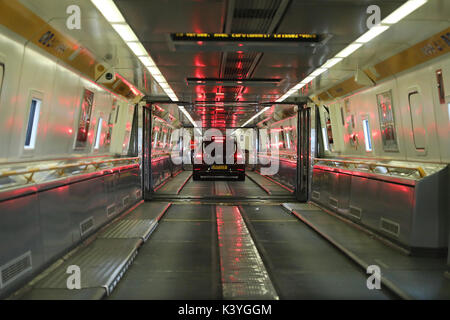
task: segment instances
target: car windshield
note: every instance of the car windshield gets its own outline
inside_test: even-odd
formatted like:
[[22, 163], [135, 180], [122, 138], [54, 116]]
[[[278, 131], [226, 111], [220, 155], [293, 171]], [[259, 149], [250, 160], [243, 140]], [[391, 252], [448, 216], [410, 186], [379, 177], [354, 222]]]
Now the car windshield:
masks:
[[[209, 141], [203, 141], [203, 152], [205, 159], [215, 158], [216, 162], [220, 162], [224, 163], [225, 161], [228, 163], [233, 163], [234, 156], [237, 150], [236, 140], [232, 139], [226, 139], [224, 138], [220, 139], [214, 138]], [[229, 150], [230, 146], [233, 148]]]

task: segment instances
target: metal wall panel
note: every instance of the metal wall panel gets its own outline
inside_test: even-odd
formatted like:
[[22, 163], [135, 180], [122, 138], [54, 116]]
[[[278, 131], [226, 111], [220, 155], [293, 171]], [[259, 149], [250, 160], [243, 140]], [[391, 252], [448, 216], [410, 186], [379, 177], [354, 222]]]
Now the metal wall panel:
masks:
[[40, 218], [42, 238], [43, 247], [46, 261], [50, 260], [68, 248], [73, 244], [74, 240], [72, 232], [72, 222], [68, 206], [70, 206], [72, 201], [69, 186], [62, 186], [57, 188], [38, 193], [38, 201], [40, 213]]
[[[5, 244], [0, 247], [0, 267], [30, 251], [33, 269], [15, 280], [5, 288], [0, 288], [0, 296], [11, 293], [11, 289], [15, 290], [48, 263], [55, 259], [75, 244], [114, 217], [114, 215], [107, 216], [106, 210], [108, 206], [114, 203], [119, 203], [115, 215], [131, 206], [141, 199], [141, 195], [137, 196], [136, 191], [141, 191], [140, 167], [126, 167], [121, 173], [116, 169], [103, 175], [99, 173], [89, 174], [89, 179], [83, 180], [83, 175], [60, 180], [59, 183], [53, 182], [37, 187], [38, 193], [20, 192], [21, 190], [6, 192], [13, 199], [0, 201], [0, 243]], [[80, 224], [93, 216], [93, 225], [85, 234], [81, 235]], [[122, 200], [124, 195], [128, 195], [129, 199], [126, 208], [122, 208]]]
[[[379, 208], [378, 201], [374, 195], [378, 194], [379, 190], [379, 186], [378, 181], [368, 179], [364, 177], [352, 176], [349, 205], [349, 215], [364, 224], [374, 229], [377, 229], [379, 225], [378, 210]], [[354, 213], [360, 210], [360, 218]]]
[[328, 201], [329, 193], [328, 189], [326, 188], [327, 182], [328, 177], [325, 171], [317, 168], [313, 168], [312, 191], [311, 197], [313, 201], [314, 201], [325, 206], [327, 206]]
[[[387, 219], [391, 222], [398, 225], [400, 229], [397, 237], [394, 235], [388, 234], [391, 238], [395, 239], [408, 246], [413, 246], [412, 239], [413, 209], [415, 205], [414, 192], [414, 188], [410, 186], [407, 186], [384, 182], [379, 181], [379, 194], [374, 194], [370, 193], [367, 195], [376, 197], [377, 203], [377, 215], [379, 218], [378, 227], [382, 232], [386, 234], [386, 230], [380, 229], [381, 219]], [[417, 227], [422, 228], [422, 226], [417, 225], [416, 221], [413, 222]], [[423, 243], [418, 245], [419, 247], [423, 247]]]
[[[36, 194], [33, 194], [19, 198], [0, 202], [0, 243], [2, 243], [0, 257], [0, 268], [17, 258], [31, 251], [32, 271], [41, 267], [44, 263], [44, 254], [41, 237], [42, 236], [39, 215], [39, 207], [37, 205], [38, 198]], [[14, 282], [10, 282], [12, 283], [0, 288], [0, 296], [9, 289]], [[31, 273], [29, 272], [23, 274], [18, 280], [22, 279]]]
[[338, 211], [343, 213], [347, 213], [349, 209], [350, 201], [350, 196], [351, 182], [352, 176], [347, 174], [339, 174], [338, 179], [338, 183], [337, 188], [335, 192], [335, 195], [338, 201]]
[[70, 202], [65, 206], [70, 213], [72, 230], [71, 232], [75, 242], [81, 240], [81, 235], [80, 224], [93, 216], [94, 222], [94, 227], [87, 233], [83, 236], [86, 236], [105, 222], [106, 222], [106, 212], [107, 202], [106, 204], [107, 197], [104, 191], [105, 190], [104, 179], [102, 176], [101, 178], [91, 179], [72, 184], [69, 187], [69, 192], [71, 196]]
[[415, 204], [413, 216], [414, 222], [414, 228], [412, 231], [411, 241], [414, 246], [428, 247], [441, 248], [447, 247], [449, 239], [449, 227], [450, 213], [448, 205], [449, 199], [449, 166], [440, 175], [432, 175], [420, 180], [415, 189]]
[[140, 178], [140, 169], [137, 167], [133, 168], [129, 168], [122, 171], [120, 171], [119, 175], [118, 186], [119, 206], [121, 205], [123, 209], [130, 207], [135, 202], [136, 198], [136, 191], [139, 191], [141, 189]]

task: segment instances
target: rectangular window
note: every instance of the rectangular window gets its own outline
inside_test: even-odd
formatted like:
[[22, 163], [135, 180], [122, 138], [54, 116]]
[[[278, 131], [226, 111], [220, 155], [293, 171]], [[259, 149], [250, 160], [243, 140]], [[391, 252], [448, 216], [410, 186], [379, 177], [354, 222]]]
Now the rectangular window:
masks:
[[329, 151], [329, 146], [328, 141], [326, 128], [322, 128], [322, 135], [324, 143], [324, 147], [325, 151]]
[[379, 114], [380, 124], [380, 129], [382, 138], [382, 142], [384, 151], [389, 151], [398, 152], [398, 147], [395, 128], [395, 123], [394, 118], [392, 96], [392, 90], [385, 92], [377, 95], [377, 101]]
[[443, 77], [442, 70], [438, 70], [436, 71], [437, 81], [438, 94], [439, 96], [440, 104], [445, 104], [445, 93]]
[[117, 124], [120, 110], [120, 105], [118, 105], [117, 104], [117, 100], [115, 100], [115, 102], [117, 106], [116, 111], [115, 119], [115, 123]]
[[450, 120], [450, 103], [448, 103], [448, 110], [449, 122]]
[[27, 149], [34, 149], [35, 147], [37, 132], [40, 113], [41, 104], [41, 100], [36, 98], [32, 98], [30, 108], [27, 128], [25, 141], [24, 148]]
[[418, 91], [414, 91], [409, 93], [409, 102], [410, 116], [414, 140], [415, 148], [419, 150], [425, 150], [426, 142], [426, 133], [423, 118], [423, 105], [421, 97]]
[[1, 97], [2, 87], [4, 75], [4, 65], [0, 63], [0, 95]]
[[83, 95], [81, 107], [78, 127], [78, 131], [77, 135], [75, 148], [82, 148], [86, 147], [88, 139], [91, 119], [91, 115], [93, 106], [94, 94], [92, 91], [85, 89]]
[[117, 99], [113, 99], [113, 102], [111, 111], [109, 115], [108, 121], [108, 125], [107, 129], [106, 138], [104, 142], [105, 147], [106, 146], [108, 146], [111, 144], [112, 134], [113, 129], [114, 125], [117, 121], [114, 121], [114, 124], [113, 122], [114, 118], [117, 114]]
[[291, 149], [291, 144], [289, 132], [286, 131], [285, 134], [286, 135], [287, 149], [291, 150], [289, 149]]
[[365, 147], [367, 152], [373, 151], [372, 150], [372, 146], [371, 133], [370, 128], [369, 121], [366, 117], [366, 119], [363, 119], [363, 126], [365, 142]]
[[101, 133], [102, 129], [103, 119], [101, 118], [99, 118], [97, 129], [95, 142], [94, 149], [99, 149], [100, 145]]

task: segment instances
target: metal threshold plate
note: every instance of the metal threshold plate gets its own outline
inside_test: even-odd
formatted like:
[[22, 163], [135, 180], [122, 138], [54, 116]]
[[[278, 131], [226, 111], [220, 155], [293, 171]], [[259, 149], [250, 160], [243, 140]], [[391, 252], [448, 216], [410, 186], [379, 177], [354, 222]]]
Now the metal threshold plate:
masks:
[[132, 238], [134, 239], [98, 239], [82, 250], [75, 255], [71, 257], [53, 272], [36, 284], [35, 288], [45, 288], [64, 289], [68, 290], [67, 285], [68, 278], [70, 274], [66, 273], [69, 266], [78, 266], [80, 271], [81, 289], [92, 288], [105, 288], [107, 295], [111, 291], [126, 268], [131, 263], [137, 252], [137, 247], [142, 243], [141, 239]]
[[237, 206], [217, 206], [216, 209], [218, 236], [223, 295], [223, 299], [257, 299], [278, 300], [279, 298], [275, 290], [260, 256], [248, 230]]
[[122, 220], [118, 222], [113, 226], [100, 235], [99, 238], [114, 238], [118, 239], [133, 238], [140, 238], [145, 241], [146, 241], [152, 232], [156, 228], [157, 224], [156, 219], [145, 219], [141, 220], [133, 219], [127, 220]]

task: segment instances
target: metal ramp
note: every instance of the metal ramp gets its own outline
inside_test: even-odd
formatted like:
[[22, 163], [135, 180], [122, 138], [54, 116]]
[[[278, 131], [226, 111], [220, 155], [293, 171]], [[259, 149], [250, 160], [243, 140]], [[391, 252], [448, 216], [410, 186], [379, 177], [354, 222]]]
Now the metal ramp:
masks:
[[[121, 217], [99, 233], [91, 243], [83, 245], [67, 256], [61, 259], [34, 280], [25, 288], [13, 295], [10, 299], [39, 300], [93, 300], [100, 299], [110, 294], [133, 262], [138, 253], [138, 249], [150, 236], [156, 228], [159, 220], [169, 207], [170, 203], [145, 203], [127, 215]], [[68, 280], [72, 273], [68, 267], [75, 266], [79, 268], [81, 289], [68, 289]]]

